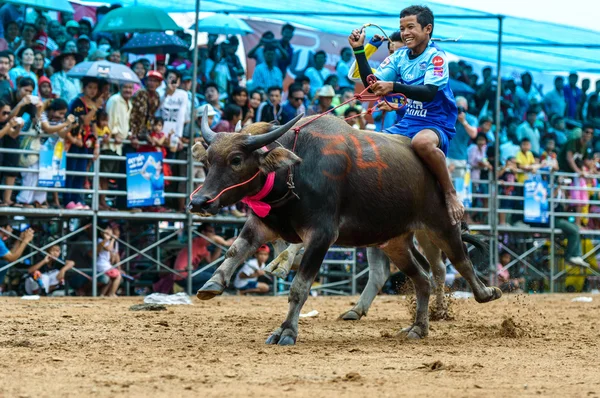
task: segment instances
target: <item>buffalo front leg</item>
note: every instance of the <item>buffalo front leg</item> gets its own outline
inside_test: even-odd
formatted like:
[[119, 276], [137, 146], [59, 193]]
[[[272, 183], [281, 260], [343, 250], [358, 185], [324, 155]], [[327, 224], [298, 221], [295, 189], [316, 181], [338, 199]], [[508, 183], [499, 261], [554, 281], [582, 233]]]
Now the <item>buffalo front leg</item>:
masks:
[[288, 313], [284, 322], [269, 337], [266, 341], [266, 344], [291, 345], [295, 345], [298, 334], [298, 322], [300, 312], [308, 296], [312, 284], [321, 266], [323, 260], [330, 246], [335, 240], [334, 236], [321, 233], [317, 236], [314, 236], [307, 240], [305, 251], [298, 273], [294, 277], [290, 290], [288, 299], [289, 305]]
[[299, 244], [293, 244], [288, 247], [284, 250], [271, 262], [265, 267], [264, 271], [267, 273], [283, 279], [285, 279], [291, 270], [298, 252], [304, 245], [303, 242]]
[[374, 247], [367, 247], [367, 255], [369, 270], [367, 283], [357, 303], [353, 308], [342, 314], [339, 318], [341, 320], [359, 320], [362, 316], [366, 316], [369, 309], [373, 301], [382, 288], [389, 277], [390, 273], [390, 269], [387, 256], [382, 249]]
[[219, 266], [212, 276], [197, 293], [197, 297], [202, 300], [208, 300], [223, 293], [237, 267], [245, 261], [249, 257], [254, 254], [259, 247], [267, 242], [274, 240], [278, 235], [269, 228], [254, 216], [251, 216], [245, 224], [239, 236], [226, 253], [224, 262]]

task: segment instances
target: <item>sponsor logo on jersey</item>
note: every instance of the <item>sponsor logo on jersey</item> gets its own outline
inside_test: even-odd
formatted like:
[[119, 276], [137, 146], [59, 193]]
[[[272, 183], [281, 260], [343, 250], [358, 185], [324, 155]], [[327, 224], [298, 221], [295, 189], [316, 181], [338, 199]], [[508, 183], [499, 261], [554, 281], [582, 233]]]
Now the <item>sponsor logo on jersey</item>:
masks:
[[420, 63], [419, 64], [419, 69], [422, 70], [426, 70], [427, 68], [427, 62], [422, 62]]
[[411, 100], [413, 101], [409, 101], [405, 115], [415, 116], [422, 117], [426, 117], [427, 115], [427, 109], [423, 109], [423, 103], [419, 101], [417, 101]]
[[390, 58], [388, 55], [387, 59], [386, 57], [382, 63], [381, 63], [380, 67], [384, 67], [390, 63]]
[[444, 71], [443, 67], [434, 67], [433, 74], [438, 77], [442, 77], [444, 73]]
[[435, 56], [432, 61], [434, 67], [442, 67], [444, 64], [444, 59], [440, 56]]

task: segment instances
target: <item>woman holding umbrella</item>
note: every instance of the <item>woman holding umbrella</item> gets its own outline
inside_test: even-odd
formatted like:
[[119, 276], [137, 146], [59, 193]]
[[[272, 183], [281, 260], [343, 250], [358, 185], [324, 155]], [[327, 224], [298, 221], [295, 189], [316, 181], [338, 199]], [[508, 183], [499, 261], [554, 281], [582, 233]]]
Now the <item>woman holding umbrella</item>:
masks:
[[79, 79], [67, 76], [67, 74], [77, 63], [82, 61], [83, 59], [80, 55], [75, 52], [64, 52], [53, 59], [51, 65], [56, 72], [51, 76], [51, 82], [54, 94], [58, 97], [63, 99], [69, 103], [79, 95], [80, 91], [80, 83]]

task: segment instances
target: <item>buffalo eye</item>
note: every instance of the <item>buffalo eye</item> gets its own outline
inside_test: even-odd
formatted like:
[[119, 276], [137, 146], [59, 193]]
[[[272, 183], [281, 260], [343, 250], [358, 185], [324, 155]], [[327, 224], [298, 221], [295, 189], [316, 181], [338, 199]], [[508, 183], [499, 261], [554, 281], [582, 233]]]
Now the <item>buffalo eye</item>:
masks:
[[242, 158], [239, 156], [235, 156], [237, 157], [232, 158], [230, 162], [231, 165], [235, 167], [240, 166], [242, 162]]

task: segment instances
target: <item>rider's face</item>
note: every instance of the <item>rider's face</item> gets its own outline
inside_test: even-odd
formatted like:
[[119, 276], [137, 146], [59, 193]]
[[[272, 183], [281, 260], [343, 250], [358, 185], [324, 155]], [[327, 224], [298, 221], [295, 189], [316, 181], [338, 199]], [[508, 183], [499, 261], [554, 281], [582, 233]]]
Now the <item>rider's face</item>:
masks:
[[405, 45], [411, 50], [416, 48], [424, 42], [429, 40], [429, 36], [432, 29], [432, 25], [427, 25], [424, 27], [421, 26], [417, 20], [417, 16], [411, 15], [400, 19], [400, 27], [402, 40]]

